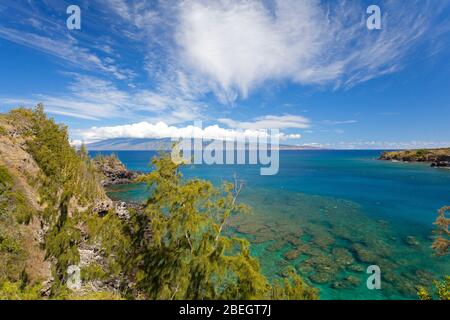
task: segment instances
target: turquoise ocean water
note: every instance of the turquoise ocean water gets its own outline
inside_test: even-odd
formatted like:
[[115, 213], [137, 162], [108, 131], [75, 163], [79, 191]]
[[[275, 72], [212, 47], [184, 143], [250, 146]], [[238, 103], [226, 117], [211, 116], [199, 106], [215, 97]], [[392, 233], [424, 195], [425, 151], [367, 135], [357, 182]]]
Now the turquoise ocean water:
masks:
[[[322, 299], [415, 299], [418, 285], [430, 285], [433, 279], [450, 273], [450, 259], [433, 257], [431, 249], [433, 221], [439, 208], [450, 203], [450, 170], [430, 168], [427, 164], [412, 164], [377, 161], [380, 151], [280, 151], [280, 172], [274, 176], [260, 176], [259, 166], [245, 165], [202, 165], [183, 168], [185, 177], [198, 177], [211, 180], [215, 183], [232, 179], [234, 174], [245, 181], [245, 188], [240, 199], [252, 207], [252, 214], [232, 219], [230, 231], [250, 239], [253, 254], [260, 259], [263, 272], [272, 280], [280, 279], [287, 265], [293, 266], [309, 283], [318, 288]], [[148, 192], [144, 184], [113, 186], [109, 191], [110, 197], [117, 200], [141, 202], [146, 199]], [[142, 151], [115, 151], [119, 158], [132, 170], [150, 171], [149, 162], [156, 152]], [[381, 267], [381, 290], [368, 290], [366, 284], [366, 268], [373, 263]]]

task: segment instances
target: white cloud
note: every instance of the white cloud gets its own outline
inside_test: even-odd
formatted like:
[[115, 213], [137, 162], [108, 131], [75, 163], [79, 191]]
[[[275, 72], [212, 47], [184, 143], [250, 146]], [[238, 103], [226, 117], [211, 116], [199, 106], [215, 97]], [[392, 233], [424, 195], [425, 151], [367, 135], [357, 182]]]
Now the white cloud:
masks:
[[192, 120], [201, 120], [204, 116], [200, 113], [203, 105], [192, 100], [184, 99], [179, 95], [147, 90], [122, 90], [110, 81], [74, 73], [69, 73], [74, 80], [67, 88], [67, 93], [60, 95], [35, 94], [28, 98], [18, 98], [0, 97], [0, 103], [10, 108], [19, 106], [34, 107], [39, 101], [44, 104], [46, 112], [53, 114], [62, 115], [83, 119], [94, 120], [117, 118], [124, 118], [135, 119], [139, 112], [155, 120], [163, 120], [167, 123], [179, 123]]
[[120, 80], [124, 80], [134, 75], [128, 70], [121, 70], [115, 65], [102, 60], [96, 55], [89, 51], [88, 49], [80, 47], [75, 39], [69, 36], [48, 37], [33, 33], [26, 32], [0, 26], [0, 37], [8, 40], [37, 50], [55, 57], [70, 64], [86, 70], [96, 70], [111, 74], [116, 78]]
[[122, 18], [126, 20], [130, 20], [132, 17], [130, 10], [130, 9], [127, 4], [124, 0], [108, 0], [108, 4], [110, 8], [114, 11]]
[[300, 139], [301, 137], [301, 135], [299, 134], [290, 134], [285, 136], [287, 140], [288, 139]]
[[339, 121], [333, 120], [323, 120], [322, 123], [326, 125], [340, 125], [349, 124], [353, 124], [359, 122], [356, 120], [343, 120]]
[[70, 140], [70, 142], [69, 142], [71, 146], [75, 147], [79, 147], [83, 145], [83, 141], [82, 140], [78, 140], [76, 139], [74, 140]]
[[281, 79], [294, 75], [302, 77], [298, 71], [310, 73], [310, 78], [316, 77], [306, 65], [310, 62], [311, 58], [319, 54], [323, 46], [324, 26], [318, 22], [321, 17], [317, 6], [311, 1], [303, 1], [300, 5], [295, 2], [279, 2], [274, 17], [262, 3], [254, 1], [236, 1], [213, 3], [202, 1], [195, 1], [182, 5], [180, 13], [180, 18], [177, 35], [177, 40], [182, 49], [181, 55], [190, 65], [193, 69], [207, 76], [230, 95], [237, 89], [245, 98], [251, 89], [268, 79]]
[[[248, 0], [212, 1], [200, 0], [150, 3], [143, 0], [98, 0], [96, 4], [113, 17], [105, 28], [119, 31], [111, 42], [81, 33], [80, 40], [72, 37], [63, 24], [59, 24], [30, 9], [20, 11], [25, 21], [39, 19], [47, 29], [42, 34], [16, 30], [11, 27], [0, 26], [0, 37], [34, 48], [87, 70], [96, 70], [112, 75], [120, 81], [135, 77], [133, 72], [116, 64], [120, 56], [101, 58], [86, 47], [98, 49], [105, 53], [112, 53], [124, 38], [128, 38], [126, 49], [142, 55], [142, 69], [149, 69], [149, 76], [157, 86], [151, 90], [158, 96], [148, 96], [153, 108], [165, 103], [178, 104], [177, 99], [199, 101], [210, 92], [214, 92], [219, 101], [229, 104], [240, 97], [245, 98], [265, 82], [289, 81], [303, 85], [329, 85], [334, 88], [349, 87], [382, 75], [394, 72], [403, 67], [405, 55], [430, 33], [433, 18], [441, 12], [442, 4], [431, 6], [431, 1], [415, 0], [404, 2], [386, 0], [379, 3], [383, 14], [383, 30], [368, 31], [365, 25], [366, 9], [362, 4], [340, 0], [328, 3], [317, 0], [278, 0], [264, 1]], [[86, 26], [96, 20], [90, 10], [85, 15]], [[432, 33], [435, 37], [446, 28], [441, 28]]]
[[[157, 139], [166, 138], [176, 139], [181, 138], [192, 138], [215, 139], [223, 140], [232, 139], [243, 139], [253, 137], [267, 137], [270, 132], [269, 130], [258, 130], [254, 129], [240, 130], [222, 128], [217, 125], [213, 125], [203, 128], [197, 125], [190, 125], [182, 127], [170, 126], [162, 121], [154, 124], [145, 121], [143, 122], [126, 125], [103, 127], [92, 127], [91, 129], [78, 131], [78, 134], [84, 142], [88, 143], [101, 140], [117, 138], [153, 138]], [[282, 140], [293, 139], [298, 139], [302, 137], [298, 134], [291, 134], [277, 133], [278, 137]]]
[[428, 2], [409, 1], [405, 2], [386, 1], [382, 2], [383, 22], [383, 30], [368, 31], [365, 24], [366, 8], [353, 2], [335, 1], [328, 4], [317, 0], [273, 0], [270, 10], [266, 2], [233, 0], [224, 2], [198, 1], [182, 2], [179, 9], [179, 19], [176, 29], [177, 46], [181, 49], [178, 54], [184, 65], [180, 67], [205, 76], [210, 87], [222, 101], [232, 101], [237, 98], [238, 93], [244, 98], [254, 89], [267, 81], [287, 80], [304, 85], [322, 85], [329, 84], [335, 87], [348, 87], [400, 69], [404, 63], [403, 58], [414, 45], [420, 42], [430, 30], [431, 17], [434, 13]]
[[217, 119], [219, 122], [227, 125], [228, 127], [238, 129], [286, 129], [290, 128], [303, 129], [310, 127], [310, 120], [302, 116], [290, 115], [274, 116], [276, 115], [269, 115], [267, 116], [258, 117], [250, 121], [238, 121], [226, 118]]
[[[288, 81], [301, 85], [328, 85], [333, 88], [348, 87], [400, 69], [405, 65], [405, 55], [430, 34], [433, 16], [439, 14], [441, 5], [432, 6], [430, 1], [379, 1], [383, 14], [383, 30], [369, 32], [365, 26], [365, 6], [350, 1], [289, 0], [254, 1], [250, 0], [211, 1], [201, 0], [150, 3], [144, 0], [99, 0], [102, 10], [116, 13], [104, 27], [99, 23], [96, 28], [108, 35], [97, 39], [86, 32], [76, 39], [60, 24], [50, 17], [43, 21], [45, 15], [36, 16], [46, 28], [45, 33], [25, 28], [15, 30], [17, 24], [0, 25], [0, 37], [38, 50], [86, 70], [100, 71], [121, 80], [133, 78], [134, 74], [119, 63], [134, 65], [140, 61], [129, 61], [130, 57], [141, 59], [142, 69], [148, 69], [150, 81], [141, 83], [139, 87], [131, 83], [125, 90], [121, 82], [106, 81], [95, 78], [78, 76], [67, 92], [57, 96], [40, 94], [22, 99], [0, 98], [3, 103], [21, 102], [31, 107], [35, 101], [43, 101], [49, 112], [85, 119], [131, 118], [144, 114], [147, 121], [156, 123], [161, 120], [168, 125], [206, 118], [208, 108], [215, 108], [202, 102], [210, 98], [209, 93], [214, 92], [219, 101], [228, 103], [247, 96], [265, 83]], [[309, 128], [309, 119], [296, 116], [285, 115], [260, 117], [247, 122], [224, 118], [219, 121], [234, 129], [285, 128]], [[97, 21], [92, 7], [85, 15], [86, 26]], [[327, 124], [345, 124], [355, 120], [331, 121]], [[111, 56], [103, 57], [98, 50]], [[436, 38], [441, 31], [432, 32]]]

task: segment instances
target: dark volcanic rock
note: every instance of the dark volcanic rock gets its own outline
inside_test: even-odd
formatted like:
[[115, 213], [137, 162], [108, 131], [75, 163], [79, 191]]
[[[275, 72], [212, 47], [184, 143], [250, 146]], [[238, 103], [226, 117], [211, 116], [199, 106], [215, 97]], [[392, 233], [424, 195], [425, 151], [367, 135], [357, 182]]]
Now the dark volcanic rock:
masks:
[[431, 163], [431, 167], [445, 167], [450, 168], [450, 161], [436, 161]]
[[99, 172], [105, 177], [101, 182], [103, 186], [113, 185], [118, 184], [125, 184], [133, 182], [140, 174], [136, 172], [128, 170], [122, 162], [114, 155], [108, 156], [99, 156], [93, 159], [94, 164], [98, 172]]

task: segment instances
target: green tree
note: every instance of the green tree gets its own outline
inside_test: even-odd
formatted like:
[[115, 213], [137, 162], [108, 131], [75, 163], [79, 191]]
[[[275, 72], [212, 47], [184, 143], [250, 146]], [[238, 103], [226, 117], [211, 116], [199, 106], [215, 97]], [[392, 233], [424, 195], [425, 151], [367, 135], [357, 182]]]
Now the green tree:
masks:
[[450, 206], [442, 207], [438, 212], [438, 216], [435, 222], [436, 228], [435, 232], [434, 232], [437, 236], [433, 243], [432, 247], [436, 252], [436, 254], [442, 256], [448, 254], [449, 249], [450, 245], [450, 232], [449, 230], [450, 218], [447, 217], [447, 213], [450, 212]]
[[26, 261], [28, 257], [28, 252], [26, 249], [24, 234], [30, 231], [23, 225], [28, 223], [34, 213], [29, 204], [30, 203], [26, 203], [24, 195], [14, 185], [14, 179], [6, 167], [0, 165], [0, 300], [11, 299], [37, 299], [39, 295], [39, 285], [31, 282], [26, 271]]
[[[436, 225], [436, 229], [434, 232], [437, 236], [432, 246], [438, 256], [442, 256], [447, 255], [449, 251], [450, 241], [450, 233], [448, 228], [449, 226], [450, 220], [447, 216], [447, 214], [450, 210], [450, 206], [446, 206], [438, 210], [438, 216], [434, 224]], [[433, 295], [437, 297], [441, 300], [450, 300], [450, 276], [446, 275], [442, 281], [433, 281], [434, 289], [434, 294], [431, 294], [427, 289], [423, 287], [419, 287], [418, 295], [421, 300], [433, 300]]]
[[47, 259], [54, 261], [53, 266], [53, 294], [57, 294], [66, 282], [67, 270], [68, 266], [78, 264], [80, 258], [78, 248], [82, 235], [80, 216], [80, 212], [91, 205], [100, 197], [104, 196], [104, 192], [100, 185], [91, 161], [84, 147], [78, 153], [69, 143], [67, 127], [56, 124], [52, 119], [47, 118], [42, 105], [38, 105], [28, 118], [31, 125], [27, 126], [31, 138], [27, 139], [28, 150], [42, 171], [37, 183], [40, 195], [40, 201], [43, 208], [42, 217], [47, 229], [45, 236], [45, 246]]
[[[236, 180], [232, 183], [226, 183], [219, 188], [214, 187], [210, 182], [197, 179], [185, 180], [180, 173], [180, 167], [172, 162], [168, 154], [153, 159], [155, 170], [143, 178], [149, 185], [151, 193], [143, 212], [130, 210], [130, 219], [125, 219], [112, 210], [105, 215], [100, 216], [92, 213], [92, 207], [97, 200], [107, 198], [84, 146], [78, 152], [69, 144], [67, 128], [57, 124], [45, 115], [41, 104], [35, 110], [19, 109], [11, 111], [7, 116], [9, 121], [15, 124], [15, 130], [26, 142], [27, 147], [40, 169], [40, 174], [32, 184], [39, 190], [39, 200], [43, 210], [39, 214], [45, 231], [44, 244], [47, 259], [52, 262], [53, 282], [51, 298], [84, 298], [76, 293], [71, 293], [65, 286], [68, 266], [78, 264], [80, 260], [78, 248], [87, 241], [96, 246], [103, 257], [100, 263], [93, 263], [82, 270], [82, 278], [86, 281], [98, 279], [120, 283], [119, 289], [121, 296], [106, 292], [88, 294], [90, 298], [113, 297], [160, 299], [317, 299], [317, 292], [308, 286], [292, 270], [284, 282], [273, 285], [261, 274], [258, 261], [250, 255], [249, 244], [246, 240], [230, 236], [227, 227], [228, 220], [232, 215], [245, 213], [249, 209], [237, 201], [243, 185]], [[22, 253], [20, 241], [14, 241], [15, 230], [8, 226], [11, 236], [5, 237], [6, 232], [0, 232], [0, 266], [4, 263], [18, 266], [14, 277], [6, 276], [0, 281], [0, 298], [25, 299], [38, 297], [38, 286], [28, 282], [26, 274], [18, 276], [22, 269]], [[27, 218], [3, 213], [10, 211], [12, 200], [17, 205], [27, 206], [20, 194], [12, 196], [13, 179], [0, 166], [0, 218], [6, 221], [5, 225], [11, 226], [12, 217], [16, 217], [17, 223], [26, 223]], [[8, 267], [0, 270], [13, 270]]]
[[435, 296], [440, 300], [450, 300], [450, 276], [446, 276], [442, 281], [433, 281], [434, 288], [434, 292], [430, 294], [428, 290], [423, 287], [419, 287], [418, 295], [421, 300], [433, 300], [433, 296]]
[[225, 184], [220, 188], [216, 188], [208, 181], [196, 179], [184, 180], [177, 164], [173, 163], [168, 153], [152, 160], [155, 170], [141, 179], [147, 182], [151, 190], [151, 195], [147, 202], [144, 215], [135, 220], [132, 257], [127, 262], [128, 272], [134, 274], [137, 287], [149, 299], [254, 299], [273, 298], [314, 299], [318, 297], [316, 291], [307, 286], [298, 276], [287, 280], [284, 285], [271, 286], [260, 270], [259, 262], [250, 255], [249, 244], [246, 240], [224, 234], [228, 220], [231, 215], [244, 212], [249, 209], [237, 201], [242, 185], [238, 182]]

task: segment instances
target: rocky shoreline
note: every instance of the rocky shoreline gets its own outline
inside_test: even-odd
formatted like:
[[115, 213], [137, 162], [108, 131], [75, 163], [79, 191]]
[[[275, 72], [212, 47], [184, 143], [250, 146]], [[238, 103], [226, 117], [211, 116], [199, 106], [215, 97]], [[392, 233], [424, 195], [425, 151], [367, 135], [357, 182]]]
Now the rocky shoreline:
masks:
[[397, 162], [417, 162], [430, 163], [430, 167], [441, 168], [450, 168], [450, 148], [443, 148], [441, 149], [429, 149], [409, 150], [393, 151], [383, 152], [379, 159], [380, 160], [392, 161]]
[[102, 174], [102, 178], [101, 183], [103, 187], [110, 186], [110, 185], [127, 184], [134, 182], [142, 173], [134, 171], [128, 170], [124, 164], [119, 160], [115, 154], [108, 156], [103, 156], [103, 155], [95, 157], [93, 160], [94, 165], [97, 171]]
[[[93, 159], [93, 162], [97, 172], [102, 175], [101, 184], [107, 193], [107, 187], [112, 185], [127, 184], [135, 182], [137, 178], [143, 174], [139, 172], [126, 169], [126, 167], [115, 154], [107, 156], [98, 156]], [[117, 201], [113, 201], [109, 198], [94, 205], [93, 211], [100, 215], [106, 214], [109, 210], [114, 209], [118, 216], [122, 219], [128, 220], [130, 218], [129, 209], [134, 210], [141, 213], [143, 209], [143, 204], [129, 202]]]

